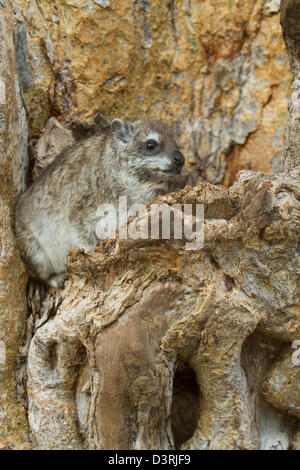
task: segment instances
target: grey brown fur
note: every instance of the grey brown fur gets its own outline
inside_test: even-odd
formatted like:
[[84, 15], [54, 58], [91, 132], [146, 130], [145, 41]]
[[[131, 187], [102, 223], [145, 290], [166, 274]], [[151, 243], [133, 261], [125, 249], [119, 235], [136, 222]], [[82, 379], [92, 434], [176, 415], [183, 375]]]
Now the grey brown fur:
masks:
[[98, 221], [97, 208], [103, 204], [113, 204], [117, 211], [120, 196], [127, 196], [129, 205], [137, 203], [143, 204], [173, 189], [179, 189], [176, 185], [177, 177], [181, 172], [184, 162], [183, 156], [179, 151], [173, 134], [170, 128], [160, 121], [150, 119], [132, 122], [115, 119], [112, 124], [101, 132], [80, 142], [61, 153], [56, 159], [18, 199], [16, 207], [15, 227], [22, 257], [29, 268], [32, 275], [55, 287], [62, 284], [65, 276], [65, 263], [68, 251], [72, 247], [81, 247], [87, 250], [94, 249], [99, 241], [96, 231]]

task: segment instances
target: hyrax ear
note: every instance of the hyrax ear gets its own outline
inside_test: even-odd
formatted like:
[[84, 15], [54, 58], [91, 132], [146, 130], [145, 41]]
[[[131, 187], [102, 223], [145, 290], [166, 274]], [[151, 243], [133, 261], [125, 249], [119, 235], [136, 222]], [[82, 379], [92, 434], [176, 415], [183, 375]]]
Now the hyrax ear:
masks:
[[126, 144], [130, 142], [134, 133], [134, 128], [133, 124], [128, 121], [123, 121], [120, 119], [114, 119], [112, 122], [111, 127], [114, 135], [114, 139], [119, 143]]

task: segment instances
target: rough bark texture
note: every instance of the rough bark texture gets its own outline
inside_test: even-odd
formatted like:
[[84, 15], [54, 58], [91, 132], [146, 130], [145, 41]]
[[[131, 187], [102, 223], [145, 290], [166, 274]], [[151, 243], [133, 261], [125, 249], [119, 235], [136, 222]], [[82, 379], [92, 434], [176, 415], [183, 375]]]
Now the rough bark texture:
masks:
[[[21, 357], [28, 357], [26, 368], [19, 363], [16, 374], [26, 393], [32, 447], [47, 449], [240, 449], [300, 449], [300, 366], [294, 364], [292, 342], [300, 339], [300, 254], [299, 249], [300, 201], [297, 103], [293, 92], [290, 118], [286, 135], [286, 172], [271, 176], [260, 172], [243, 171], [230, 189], [204, 182], [158, 199], [169, 204], [199, 203], [205, 206], [205, 241], [202, 250], [187, 251], [186, 240], [111, 240], [100, 245], [94, 252], [71, 251], [68, 263], [68, 278], [63, 289], [50, 291], [31, 282], [28, 291], [29, 313]], [[99, 111], [111, 117], [126, 109], [126, 117], [153, 113], [159, 117], [174, 117], [193, 174], [200, 174], [212, 182], [231, 182], [238, 168], [280, 169], [285, 100], [288, 78], [278, 19], [279, 1], [226, 2], [182, 0], [168, 2], [144, 1], [18, 0], [14, 2], [16, 51], [12, 46], [12, 12], [6, 1], [0, 0], [8, 56], [15, 67], [5, 67], [5, 81], [10, 84], [11, 106], [4, 108], [7, 125], [4, 133], [7, 148], [1, 193], [9, 211], [4, 227], [2, 246], [9, 240], [0, 277], [4, 291], [0, 321], [11, 355], [1, 377], [1, 413], [5, 412], [0, 437], [2, 447], [27, 445], [25, 411], [15, 398], [16, 382], [15, 374], [16, 354], [21, 344], [25, 309], [25, 276], [12, 237], [11, 220], [14, 197], [20, 188], [21, 165], [26, 161], [26, 125], [18, 87], [20, 83], [28, 115], [35, 176], [49, 163], [63, 146], [93, 130], [92, 116]], [[296, 85], [299, 64], [297, 43], [299, 1], [282, 1], [282, 24]], [[46, 121], [53, 114], [63, 122]], [[45, 134], [35, 143], [45, 125]], [[138, 222], [147, 224], [147, 214]], [[68, 124], [72, 133], [61, 124]]]
[[237, 172], [242, 168], [255, 169], [269, 173], [281, 171], [283, 164], [283, 137], [287, 116], [287, 97], [290, 93], [290, 74], [279, 22], [279, 0], [250, 0], [246, 1], [212, 0], [54, 0], [14, 0], [18, 32], [22, 44], [27, 44], [20, 53], [20, 66], [25, 87], [24, 97], [28, 111], [31, 145], [39, 137], [48, 119], [54, 115], [65, 124], [85, 123], [99, 111], [109, 119], [116, 117], [134, 118], [147, 115], [174, 121], [180, 143], [188, 160], [188, 167], [212, 183], [232, 183]]
[[4, 2], [0, 2], [0, 147], [0, 218], [1, 230], [0, 253], [0, 386], [0, 448], [25, 448], [29, 445], [27, 441], [27, 426], [25, 409], [16, 399], [16, 394], [18, 390], [18, 378], [15, 373], [17, 362], [17, 356], [24, 340], [24, 330], [27, 312], [26, 297], [26, 287], [27, 277], [23, 264], [21, 263], [12, 228], [14, 203], [17, 195], [24, 186], [24, 178], [27, 159], [27, 127], [25, 111], [21, 99], [18, 79], [15, 67], [14, 37], [12, 8]]
[[[181, 193], [169, 195], [159, 200], [169, 203], [204, 203], [206, 208], [205, 239], [204, 249], [193, 252], [185, 250], [185, 241], [146, 241], [120, 240], [104, 243], [95, 251], [87, 254], [75, 249], [69, 259], [68, 280], [63, 291], [49, 293], [43, 301], [43, 325], [38, 327], [30, 347], [28, 367], [29, 422], [38, 447], [45, 448], [152, 449], [172, 449], [174, 445], [170, 421], [174, 377], [177, 369], [192, 368], [195, 372], [200, 394], [196, 404], [197, 420], [191, 436], [182, 446], [186, 449], [225, 449], [287, 448], [298, 445], [295, 436], [299, 414], [299, 367], [293, 367], [290, 342], [300, 337], [299, 308], [299, 227], [300, 223], [299, 182], [291, 176], [267, 177], [260, 173], [241, 172], [238, 180], [229, 190], [202, 182], [195, 188], [186, 187]], [[53, 313], [53, 301], [60, 304], [54, 308], [55, 316], [46, 321], [45, 312]], [[277, 412], [264, 401], [263, 396], [276, 407], [288, 414]], [[185, 419], [178, 419], [184, 436]], [[179, 442], [182, 434], [175, 429]]]
[[285, 165], [285, 171], [289, 171], [296, 170], [300, 172], [299, 156], [300, 152], [300, 127], [299, 123], [300, 113], [300, 7], [299, 2], [293, 0], [288, 1], [283, 1], [281, 11], [281, 22], [283, 33], [292, 71], [292, 93], [289, 105], [290, 115], [286, 131], [285, 150], [286, 154]]

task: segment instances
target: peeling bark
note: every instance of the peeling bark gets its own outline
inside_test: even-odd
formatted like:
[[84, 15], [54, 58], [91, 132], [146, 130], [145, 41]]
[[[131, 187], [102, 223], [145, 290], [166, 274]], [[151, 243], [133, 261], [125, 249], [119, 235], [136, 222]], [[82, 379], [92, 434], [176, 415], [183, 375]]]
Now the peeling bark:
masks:
[[[26, 32], [27, 47], [32, 71], [31, 88], [23, 94], [28, 109], [30, 140], [39, 138], [49, 118], [55, 116], [63, 124], [84, 123], [99, 111], [111, 120], [116, 117], [132, 119], [149, 116], [173, 122], [179, 142], [187, 161], [187, 170], [213, 183], [232, 184], [238, 171], [244, 168], [276, 173], [283, 170], [283, 137], [286, 120], [288, 116], [286, 98], [289, 93], [290, 74], [279, 22], [279, 0], [249, 0], [245, 2], [218, 0], [165, 0], [120, 0], [114, 1], [76, 0], [13, 0], [13, 6], [17, 12], [18, 21]], [[23, 62], [24, 76], [28, 76], [25, 50]]]
[[[292, 68], [294, 87], [286, 136], [286, 171], [272, 177], [259, 172], [241, 171], [233, 186], [228, 189], [201, 182], [196, 186], [158, 198], [155, 202], [170, 204], [203, 204], [205, 208], [204, 247], [193, 252], [186, 249], [186, 240], [123, 240], [119, 238], [100, 244], [93, 253], [74, 248], [70, 253], [67, 270], [68, 278], [63, 289], [49, 289], [30, 281], [28, 288], [29, 311], [26, 338], [20, 356], [26, 359], [28, 414], [32, 448], [45, 449], [300, 449], [300, 393], [299, 389], [300, 365], [294, 363], [293, 341], [300, 340], [300, 269], [299, 235], [300, 231], [300, 197], [298, 143], [298, 109], [299, 39], [297, 33], [300, 1], [282, 1], [281, 21]], [[11, 224], [13, 202], [22, 182], [18, 179], [7, 187], [6, 175], [19, 174], [26, 150], [27, 129], [18, 86], [19, 81], [28, 102], [37, 90], [30, 91], [30, 76], [28, 68], [28, 51], [25, 47], [16, 54], [18, 77], [7, 75], [11, 94], [8, 105], [4, 110], [5, 122], [16, 121], [20, 128], [4, 146], [3, 199], [8, 211], [1, 268], [0, 280], [6, 290], [1, 301], [1, 328], [8, 346], [9, 362], [1, 377], [2, 399], [0, 445], [5, 448], [29, 447], [24, 406], [13, 395], [16, 388], [15, 367], [21, 383], [25, 367], [16, 367], [16, 357], [24, 332], [26, 276], [13, 241]], [[48, 68], [57, 73], [51, 89], [52, 106], [66, 111], [67, 120], [72, 121], [77, 97], [66, 62], [60, 74], [49, 31], [43, 44], [49, 60]], [[35, 149], [35, 177], [74, 136], [63, 126], [52, 119]], [[143, 57], [147, 59], [153, 37], [148, 25], [151, 12], [148, 2], [133, 2], [136, 33], [143, 38]], [[238, 57], [234, 64], [239, 78], [248, 65], [237, 54], [234, 41], [219, 46], [226, 58]], [[4, 49], [13, 64], [12, 21], [4, 17], [9, 27], [3, 29]], [[184, 48], [179, 33], [181, 19], [173, 8], [171, 26], [177, 48]], [[247, 27], [248, 34], [256, 34], [255, 17], [263, 2], [250, 2], [251, 18]], [[222, 76], [227, 64], [214, 54], [209, 36], [203, 47], [215, 60]], [[19, 10], [15, 35], [27, 34]], [[277, 11], [278, 2], [266, 2], [267, 15]], [[220, 166], [220, 153], [211, 156], [218, 171]], [[140, 224], [148, 224], [150, 204], [147, 213], [138, 220]], [[189, 1], [186, 8], [192, 32], [192, 15]], [[32, 21], [32, 12], [26, 10], [28, 21]], [[239, 31], [239, 45], [246, 40]], [[246, 135], [237, 133], [242, 144]], [[206, 126], [212, 109], [208, 106]], [[219, 180], [213, 170], [212, 182]], [[242, 28], [234, 23], [235, 32]]]
[[[265, 447], [286, 448], [292, 445], [299, 405], [299, 365], [290, 374], [292, 349], [288, 344], [300, 336], [299, 311], [299, 220], [300, 210], [298, 182], [290, 175], [267, 177], [260, 173], [241, 172], [237, 181], [229, 190], [203, 183], [194, 188], [187, 187], [179, 193], [161, 197], [156, 201], [170, 204], [203, 203], [206, 209], [204, 249], [193, 252], [185, 249], [185, 240], [112, 240], [102, 244], [93, 252], [73, 251], [69, 258], [67, 281], [54, 317], [38, 328], [31, 344], [29, 356], [29, 417], [32, 431], [40, 448], [154, 449], [173, 449], [174, 443], [171, 427], [172, 386], [177, 368], [184, 364], [195, 371], [199, 390], [199, 403], [197, 423], [192, 436], [182, 445], [182, 449], [256, 449]], [[275, 349], [274, 363], [266, 375], [253, 370], [247, 380], [247, 372], [253, 360], [251, 350], [241, 363], [242, 349], [254, 332], [260, 332], [266, 342], [268, 337], [287, 344], [283, 359]], [[280, 428], [285, 418], [285, 431], [282, 438], [263, 433], [271, 416], [261, 394], [256, 404], [251, 401], [250, 379], [259, 388], [263, 386], [264, 398], [293, 417], [273, 413], [274, 426]], [[54, 290], [43, 300], [54, 308], [50, 299], [58, 294]], [[287, 400], [282, 399], [285, 395], [287, 377], [291, 383]], [[73, 410], [77, 406], [78, 424]], [[44, 405], [47, 394], [47, 410]]]
[[[205, 240], [202, 250], [186, 251], [185, 240], [111, 240], [102, 244], [93, 252], [71, 251], [68, 264], [68, 279], [63, 290], [47, 292], [42, 300], [33, 296], [31, 303], [32, 312], [42, 312], [30, 346], [28, 367], [29, 421], [38, 448], [133, 449], [172, 449], [179, 446], [183, 449], [278, 449], [299, 448], [299, 365], [294, 365], [292, 342], [300, 338], [299, 271], [300, 196], [296, 134], [298, 124], [291, 107], [291, 117], [287, 128], [286, 145], [286, 173], [268, 177], [258, 172], [241, 172], [235, 184], [227, 189], [200, 182], [195, 188], [187, 187], [179, 193], [158, 198], [157, 202], [171, 204], [205, 204]], [[187, 392], [183, 386], [178, 394], [178, 377], [185, 376], [194, 379], [194, 392], [189, 395], [190, 407], [196, 412], [193, 426], [180, 412], [185, 403]], [[295, 78], [298, 65], [295, 37], [290, 38], [286, 20], [290, 17], [283, 1], [282, 24]], [[148, 223], [149, 211], [139, 223]]]

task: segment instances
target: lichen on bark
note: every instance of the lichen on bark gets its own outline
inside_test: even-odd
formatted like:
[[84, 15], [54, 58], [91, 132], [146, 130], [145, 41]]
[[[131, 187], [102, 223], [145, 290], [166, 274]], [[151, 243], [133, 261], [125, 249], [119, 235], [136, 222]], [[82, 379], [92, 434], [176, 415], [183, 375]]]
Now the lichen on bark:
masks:
[[29, 127], [31, 140], [39, 137], [48, 119], [53, 116], [58, 117], [64, 125], [86, 121], [99, 111], [109, 119], [153, 116], [175, 122], [175, 128], [189, 168], [212, 183], [232, 184], [236, 174], [242, 168], [254, 169], [270, 173], [283, 170], [283, 140], [290, 80], [288, 62], [280, 30], [278, 2], [261, 0], [242, 1], [212, 0], [192, 0], [160, 1], [122, 0], [112, 1], [106, 6], [93, 0], [38, 0], [14, 0], [19, 25], [27, 26], [27, 45], [32, 72], [31, 87], [24, 95], [29, 114]]

